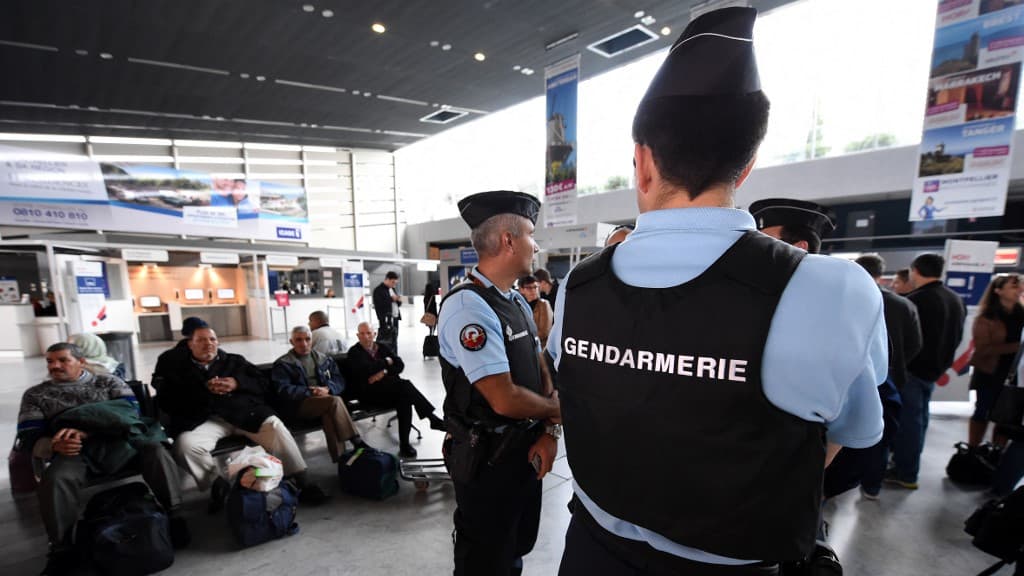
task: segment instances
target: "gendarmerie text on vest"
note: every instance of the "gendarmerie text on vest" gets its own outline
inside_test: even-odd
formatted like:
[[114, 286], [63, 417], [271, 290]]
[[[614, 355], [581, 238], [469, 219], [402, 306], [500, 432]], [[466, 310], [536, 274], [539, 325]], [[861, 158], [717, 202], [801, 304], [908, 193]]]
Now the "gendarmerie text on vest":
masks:
[[613, 345], [589, 341], [568, 336], [563, 341], [563, 353], [583, 359], [646, 371], [723, 381], [746, 382], [746, 374], [747, 360], [667, 353], [621, 348]]

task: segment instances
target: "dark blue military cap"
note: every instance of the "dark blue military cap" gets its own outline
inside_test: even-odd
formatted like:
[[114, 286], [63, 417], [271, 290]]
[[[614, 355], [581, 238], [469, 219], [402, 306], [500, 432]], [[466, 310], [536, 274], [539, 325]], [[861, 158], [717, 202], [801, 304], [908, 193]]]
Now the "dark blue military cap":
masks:
[[522, 192], [506, 191], [491, 191], [471, 195], [458, 202], [458, 207], [462, 218], [471, 228], [475, 228], [492, 216], [508, 213], [520, 215], [529, 219], [536, 225], [540, 203], [534, 196]]
[[750, 204], [749, 210], [754, 219], [759, 230], [774, 226], [782, 226], [808, 229], [815, 233], [819, 239], [824, 237], [836, 229], [835, 221], [836, 217], [834, 211], [830, 208], [812, 202], [790, 199], [763, 199]]
[[184, 337], [191, 337], [191, 336], [195, 330], [203, 328], [209, 328], [209, 323], [198, 317], [188, 317], [183, 320], [181, 332]]
[[673, 45], [666, 59], [652, 81], [642, 101], [669, 96], [743, 95], [759, 91], [761, 87], [753, 46], [753, 29], [757, 13], [756, 9], [744, 7], [730, 7], [703, 14], [691, 22]]

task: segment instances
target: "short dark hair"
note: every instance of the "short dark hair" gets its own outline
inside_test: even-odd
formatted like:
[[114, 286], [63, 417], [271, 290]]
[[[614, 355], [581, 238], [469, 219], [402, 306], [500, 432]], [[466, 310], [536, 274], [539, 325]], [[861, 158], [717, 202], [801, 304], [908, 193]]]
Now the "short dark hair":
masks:
[[808, 245], [807, 253], [816, 254], [820, 253], [821, 244], [821, 240], [816, 233], [805, 227], [782, 226], [781, 230], [780, 239], [787, 244], [794, 245], [800, 241], [805, 241]]
[[46, 349], [46, 353], [55, 352], [66, 350], [75, 358], [80, 361], [85, 361], [85, 355], [79, 346], [69, 342], [59, 342], [50, 346]]
[[389, 280], [394, 279], [399, 279], [399, 274], [396, 272], [392, 271], [388, 271], [385, 276], [385, 279]]
[[866, 254], [857, 258], [855, 262], [867, 271], [872, 278], [880, 278], [884, 272], [885, 266], [885, 261], [879, 254]]
[[896, 271], [895, 276], [899, 278], [903, 283], [909, 283], [910, 278], [909, 277], [909, 268], [904, 268]]
[[538, 278], [533, 275], [526, 275], [519, 278], [517, 282], [517, 286], [520, 287], [530, 284], [534, 284], [538, 282]]
[[308, 318], [310, 320], [315, 320], [323, 325], [329, 325], [329, 319], [327, 315], [324, 311], [318, 310], [311, 313]]
[[545, 269], [541, 268], [536, 270], [535, 270], [533, 275], [538, 282], [544, 282], [551, 283], [551, 278], [550, 273]]
[[918, 256], [913, 261], [911, 265], [912, 269], [916, 270], [919, 275], [928, 278], [937, 278], [941, 276], [944, 268], [944, 259], [941, 255], [934, 253], [927, 253]]
[[634, 142], [649, 147], [660, 175], [670, 183], [686, 190], [692, 200], [712, 186], [735, 183], [754, 156], [766, 133], [770, 104], [765, 94], [758, 91], [750, 94], [702, 96], [670, 96], [650, 99], [641, 103], [633, 120], [632, 133]]

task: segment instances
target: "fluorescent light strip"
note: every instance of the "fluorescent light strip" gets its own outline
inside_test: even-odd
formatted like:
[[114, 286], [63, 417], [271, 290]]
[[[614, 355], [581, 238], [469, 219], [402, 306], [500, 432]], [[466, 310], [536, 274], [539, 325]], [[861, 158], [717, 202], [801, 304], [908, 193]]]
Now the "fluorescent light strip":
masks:
[[63, 108], [54, 104], [41, 103], [18, 101], [0, 100], [0, 105], [10, 106], [54, 109]]
[[128, 57], [127, 61], [132, 63], [148, 65], [169, 68], [192, 71], [225, 76], [230, 76], [230, 72], [224, 70], [194, 66], [162, 61]]
[[398, 97], [377, 94], [376, 98], [383, 100], [396, 102], [424, 106], [429, 106], [429, 103], [422, 101]]
[[258, 120], [239, 118], [235, 118], [231, 121], [247, 124], [268, 125], [274, 126], [295, 127], [299, 126], [295, 123], [289, 122], [272, 121], [262, 120]]
[[482, 110], [462, 107], [448, 106], [442, 106], [441, 109], [459, 112], [466, 112], [478, 114], [483, 115], [489, 114], [489, 112]]
[[383, 130], [382, 133], [385, 134], [399, 136], [407, 136], [417, 138], [423, 138], [429, 135], [424, 134], [399, 131]]
[[326, 125], [322, 125], [321, 128], [331, 130], [347, 131], [363, 133], [373, 133], [372, 129], [341, 126]]
[[296, 87], [341, 93], [348, 93], [347, 89], [339, 87], [335, 87], [323, 85], [300, 82], [281, 79], [274, 79], [274, 82], [278, 84]]
[[145, 162], [168, 163], [173, 163], [175, 159], [171, 156], [147, 155], [93, 155], [92, 158], [97, 161], [104, 162]]
[[172, 140], [168, 139], [140, 138], [118, 137], [96, 136], [90, 136], [88, 139], [90, 143], [105, 144], [126, 144], [145, 145], [168, 146], [172, 145]]
[[241, 149], [244, 145], [240, 142], [211, 141], [197, 140], [183, 140], [175, 139], [173, 144], [177, 146], [188, 147], [214, 148], [235, 149]]
[[37, 44], [4, 40], [0, 40], [0, 45], [4, 45], [14, 47], [38, 50], [53, 52], [59, 52], [58, 48], [53, 46]]
[[87, 139], [83, 136], [64, 135], [42, 134], [14, 133], [0, 133], [0, 140], [9, 141], [28, 141], [51, 142], [85, 143]]
[[183, 163], [204, 164], [243, 164], [245, 160], [241, 158], [227, 157], [205, 156], [178, 156], [178, 160]]
[[338, 151], [336, 147], [313, 146], [302, 146], [302, 150], [307, 152], [330, 153], [335, 153]]
[[[302, 147], [298, 145], [290, 145], [266, 143], [245, 143], [244, 146], [246, 149], [255, 150], [287, 151], [300, 152]], [[258, 159], [251, 159], [248, 161], [253, 162]]]

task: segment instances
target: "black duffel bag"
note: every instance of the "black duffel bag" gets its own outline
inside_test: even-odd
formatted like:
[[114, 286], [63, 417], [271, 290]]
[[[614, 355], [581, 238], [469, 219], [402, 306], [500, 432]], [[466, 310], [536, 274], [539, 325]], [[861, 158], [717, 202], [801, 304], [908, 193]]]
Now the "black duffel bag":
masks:
[[973, 447], [964, 442], [955, 443], [956, 452], [950, 459], [946, 469], [947, 476], [954, 482], [959, 484], [979, 486], [988, 486], [992, 484], [994, 473], [999, 463], [1001, 452], [999, 447], [986, 443]]
[[981, 574], [993, 574], [1006, 564], [1018, 562], [1024, 561], [1024, 487], [1020, 487], [1004, 498], [987, 502], [970, 516], [965, 523], [965, 531], [973, 537], [972, 543], [976, 548], [1000, 559], [1000, 562]]
[[161, 571], [172, 565], [174, 560], [174, 552], [171, 540], [169, 518], [144, 483], [134, 482], [109, 489], [99, 493], [91, 498], [76, 529], [75, 541], [86, 564], [91, 564], [97, 573], [110, 576], [141, 576]]

